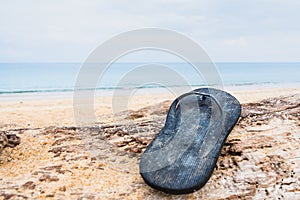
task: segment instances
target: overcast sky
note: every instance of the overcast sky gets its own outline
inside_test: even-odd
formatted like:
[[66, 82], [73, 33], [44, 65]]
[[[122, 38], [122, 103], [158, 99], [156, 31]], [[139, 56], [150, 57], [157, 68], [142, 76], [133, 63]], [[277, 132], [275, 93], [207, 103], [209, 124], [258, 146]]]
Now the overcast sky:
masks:
[[257, 62], [261, 61], [274, 62], [293, 62], [300, 61], [300, 0], [209, 0], [205, 1], [199, 0], [153, 0], [149, 1], [135, 0], [124, 0], [120, 1], [110, 0], [104, 1], [98, 0], [51, 0], [47, 1], [37, 0], [20, 1], [16, 0], [0, 0], [0, 62], [82, 62], [86, 59], [90, 52], [104, 41], [121, 32], [147, 27], [167, 28], [184, 34], [198, 42], [207, 52], [213, 61], [232, 61]]

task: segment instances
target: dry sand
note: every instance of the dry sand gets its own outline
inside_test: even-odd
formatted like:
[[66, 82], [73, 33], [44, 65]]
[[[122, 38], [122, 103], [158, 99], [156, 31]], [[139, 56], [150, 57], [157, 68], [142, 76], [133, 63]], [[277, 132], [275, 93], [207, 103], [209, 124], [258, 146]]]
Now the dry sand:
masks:
[[[298, 109], [300, 105], [293, 103], [299, 100], [300, 88], [264, 88], [266, 89], [236, 90], [227, 90], [237, 98], [243, 105], [244, 110], [248, 111], [230, 135], [212, 177], [205, 187], [193, 194], [176, 196], [161, 193], [147, 186], [139, 175], [138, 162], [140, 154], [154, 135], [161, 128], [169, 104], [175, 97], [171, 94], [146, 94], [134, 96], [128, 104], [129, 109], [134, 111], [113, 116], [112, 109], [111, 97], [95, 97], [95, 112], [102, 131], [90, 129], [78, 129], [74, 122], [72, 96], [56, 97], [47, 96], [30, 98], [26, 95], [17, 97], [5, 96], [0, 97], [0, 130], [18, 134], [21, 138], [21, 144], [14, 148], [6, 148], [0, 155], [0, 199], [44, 199], [164, 199], [240, 199], [255, 199], [271, 198], [300, 199], [300, 154], [299, 150], [300, 126], [299, 116], [289, 113], [282, 111], [273, 110], [273, 115], [268, 114], [265, 110], [282, 107], [289, 111], [288, 105], [294, 105], [292, 109]], [[265, 111], [261, 115], [254, 112], [261, 104], [254, 104], [269, 98], [275, 100], [262, 103], [270, 106], [262, 108], [256, 112]], [[266, 118], [259, 119], [260, 115]]]
[[[31, 127], [66, 126], [73, 126], [75, 125], [73, 113], [73, 100], [71, 95], [62, 97], [58, 94], [45, 96], [40, 97], [38, 93], [37, 95], [26, 95], [14, 97], [10, 96], [2, 97], [0, 95], [0, 109], [1, 113], [0, 120], [0, 125], [2, 126], [6, 124], [13, 124], [19, 127], [24, 127], [22, 128]], [[242, 103], [256, 102], [268, 98], [282, 96], [298, 93], [300, 89], [298, 88], [273, 88], [269, 89], [264, 89], [256, 90], [258, 89], [242, 90], [226, 90], [232, 94]], [[145, 94], [141, 95], [136, 95], [129, 101], [128, 106], [130, 110], [136, 110], [167, 100], [172, 100], [176, 97], [172, 94]], [[95, 112], [98, 117], [97, 121], [101, 122], [106, 121], [100, 116], [112, 113], [112, 98], [107, 96], [95, 98]]]

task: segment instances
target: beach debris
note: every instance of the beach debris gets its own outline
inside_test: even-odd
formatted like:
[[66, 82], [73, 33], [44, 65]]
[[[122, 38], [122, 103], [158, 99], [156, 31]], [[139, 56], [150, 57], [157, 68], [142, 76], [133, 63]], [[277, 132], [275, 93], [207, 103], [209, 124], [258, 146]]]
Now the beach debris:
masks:
[[300, 98], [300, 94], [296, 94], [294, 95], [267, 99], [262, 101], [258, 102], [243, 104], [242, 114], [241, 115], [241, 119], [238, 126], [245, 127], [251, 127], [255, 125], [261, 125], [268, 124], [271, 119], [277, 118], [283, 120], [294, 120], [299, 122], [300, 118], [300, 104], [298, 99]]
[[12, 148], [20, 144], [21, 140], [20, 141], [20, 137], [18, 137], [18, 136], [14, 134], [10, 134], [5, 131], [0, 131], [0, 154], [4, 148], [8, 147]]

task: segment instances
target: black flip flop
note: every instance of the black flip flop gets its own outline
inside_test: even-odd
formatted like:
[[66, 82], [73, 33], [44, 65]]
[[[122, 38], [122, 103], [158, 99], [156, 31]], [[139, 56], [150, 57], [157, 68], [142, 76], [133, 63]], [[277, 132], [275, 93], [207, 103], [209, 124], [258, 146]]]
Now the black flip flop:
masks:
[[241, 113], [241, 106], [237, 99], [231, 95], [223, 91], [211, 88], [201, 88], [185, 94], [175, 99], [171, 106], [168, 113], [165, 125], [155, 138], [149, 145], [143, 154], [140, 161], [140, 173], [146, 183], [152, 187], [167, 193], [178, 194], [190, 193], [203, 187], [209, 179], [212, 173], [224, 142], [236, 123]]

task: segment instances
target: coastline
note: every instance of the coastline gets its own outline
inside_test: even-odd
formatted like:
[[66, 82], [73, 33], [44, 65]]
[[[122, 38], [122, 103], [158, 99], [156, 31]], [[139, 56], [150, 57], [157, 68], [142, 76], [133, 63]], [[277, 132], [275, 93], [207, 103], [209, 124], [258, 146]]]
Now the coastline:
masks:
[[[64, 92], [54, 93], [50, 93], [35, 93], [7, 95], [0, 95], [0, 109], [2, 114], [0, 117], [0, 126], [7, 124], [14, 124], [17, 126], [25, 127], [29, 126], [36, 127], [59, 126], [75, 126], [73, 111], [73, 92]], [[300, 93], [300, 84], [294, 83], [296, 84], [277, 84], [236, 86], [224, 86], [224, 90], [232, 94], [242, 103], [256, 102], [268, 98], [290, 95]], [[145, 89], [134, 90], [134, 92], [130, 98], [128, 104], [128, 110], [136, 110], [161, 102], [169, 100], [172, 101], [176, 98], [176, 95], [170, 91], [164, 88], [149, 88]], [[97, 122], [106, 121], [100, 118], [103, 115], [111, 114], [113, 111], [112, 107], [113, 90], [107, 91], [95, 91], [94, 105], [95, 113], [98, 117]], [[126, 94], [130, 95], [130, 91]], [[122, 98], [122, 96], [114, 98]], [[196, 87], [191, 88], [195, 89]]]
[[[300, 197], [300, 189], [296, 178], [300, 176], [299, 166], [300, 144], [299, 146], [300, 119], [292, 116], [289, 111], [297, 113], [299, 108], [296, 104], [300, 99], [300, 87], [287, 87], [277, 85], [273, 87], [251, 86], [225, 87], [226, 91], [234, 95], [243, 105], [242, 119], [232, 132], [224, 146], [216, 168], [209, 182], [200, 190], [192, 194], [175, 197], [159, 192], [147, 186], [139, 175], [139, 158], [142, 151], [161, 127], [170, 103], [174, 100], [175, 96], [165, 90], [158, 90], [154, 94], [153, 89], [135, 93], [128, 104], [129, 113], [121, 113], [114, 115], [112, 111], [112, 96], [95, 96], [95, 112], [100, 129], [100, 133], [94, 133], [95, 129], [77, 129], [73, 117], [73, 101], [71, 93], [58, 94], [28, 95], [20, 95], [15, 98], [0, 99], [0, 109], [2, 114], [0, 118], [0, 130], [19, 135], [21, 139], [21, 144], [14, 148], [6, 148], [0, 155], [0, 182], [2, 186], [0, 190], [0, 198], [9, 196], [45, 199], [50, 198], [96, 198], [149, 199], [153, 198], [162, 199], [237, 199], [241, 197], [273, 198], [283, 194], [287, 197]], [[129, 136], [123, 135], [118, 126], [132, 132]], [[102, 136], [95, 139], [93, 135]], [[277, 110], [282, 110], [278, 115]], [[281, 183], [282, 188], [278, 189]], [[266, 190], [270, 192], [260, 192]]]
[[[26, 92], [6, 93], [0, 94], [0, 102], [6, 101], [23, 100], [32, 100], [55, 99], [69, 99], [73, 98], [74, 91], [54, 91], [48, 92], [41, 91], [39, 92]], [[300, 82], [288, 82], [284, 83], [269, 83], [251, 84], [229, 85], [224, 85], [217, 88], [227, 91], [253, 91], [278, 89], [282, 90], [283, 89], [296, 89], [300, 88]], [[169, 89], [162, 87], [139, 88], [119, 89], [96, 89], [94, 92], [95, 97], [106, 97], [113, 96], [115, 91], [120, 91], [124, 90], [137, 91], [139, 95], [155, 94], [153, 95], [162, 94], [166, 94], [171, 92], [169, 91], [179, 88], [188, 89], [186, 88], [194, 89], [204, 87], [214, 87], [212, 86], [185, 86], [183, 87], [170, 87]]]

